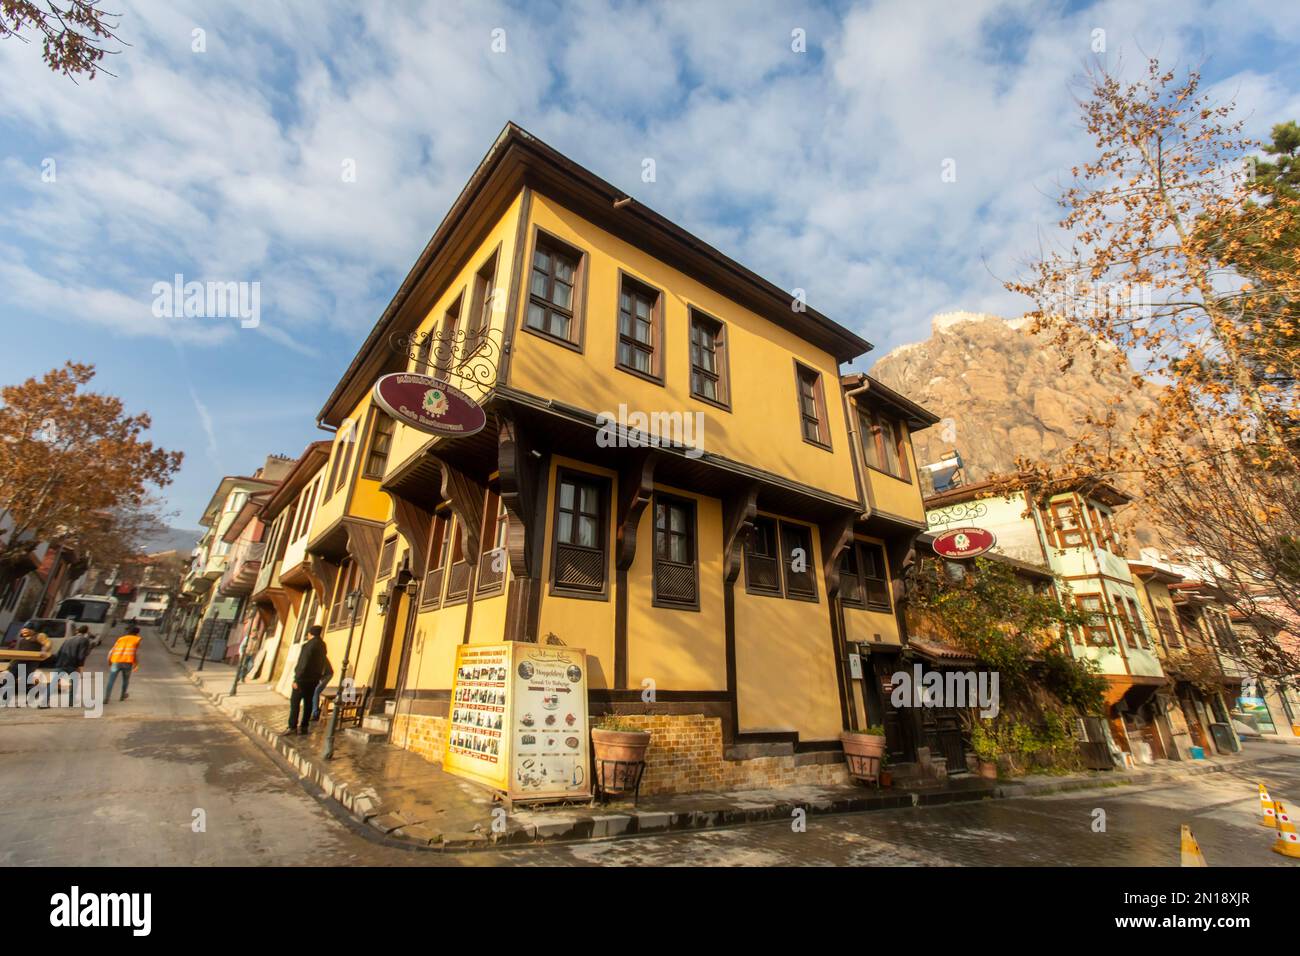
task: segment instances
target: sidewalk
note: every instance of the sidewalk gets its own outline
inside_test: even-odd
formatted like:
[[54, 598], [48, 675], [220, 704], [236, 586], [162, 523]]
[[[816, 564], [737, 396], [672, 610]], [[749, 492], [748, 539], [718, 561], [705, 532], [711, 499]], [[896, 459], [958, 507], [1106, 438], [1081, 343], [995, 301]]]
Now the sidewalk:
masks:
[[453, 851], [528, 844], [582, 841], [731, 826], [775, 819], [789, 820], [798, 808], [810, 814], [841, 813], [1059, 793], [1096, 787], [1160, 784], [1203, 774], [1246, 770], [1264, 761], [1288, 758], [1287, 749], [1249, 745], [1249, 752], [1190, 763], [1167, 762], [1130, 771], [1091, 772], [1059, 776], [1038, 776], [1008, 781], [954, 778], [945, 789], [914, 792], [877, 790], [859, 786], [789, 788], [642, 797], [636, 808], [630, 800], [608, 804], [538, 808], [493, 815], [497, 805], [488, 791], [452, 775], [414, 753], [386, 744], [361, 744], [337, 733], [333, 760], [322, 760], [324, 727], [315, 728], [308, 737], [279, 737], [287, 721], [288, 701], [265, 684], [241, 684], [235, 697], [229, 696], [234, 667], [209, 661], [199, 673], [196, 659], [186, 662], [173, 650], [174, 656], [200, 691], [302, 777], [316, 785], [354, 817], [389, 838], [423, 849]]

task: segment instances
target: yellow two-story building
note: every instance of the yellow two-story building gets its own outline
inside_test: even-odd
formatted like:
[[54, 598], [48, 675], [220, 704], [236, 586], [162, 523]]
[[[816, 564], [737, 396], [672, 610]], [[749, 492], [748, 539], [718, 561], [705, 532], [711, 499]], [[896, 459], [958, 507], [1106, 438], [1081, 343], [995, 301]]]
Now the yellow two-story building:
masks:
[[[436, 759], [443, 753], [457, 646], [511, 640], [562, 644], [587, 650], [591, 710], [641, 723], [654, 734], [644, 788], [647, 792], [844, 778], [839, 733], [871, 724], [880, 709], [878, 681], [849, 671], [851, 648], [885, 663], [903, 642], [894, 576], [925, 520], [910, 435], [936, 418], [866, 375], [841, 378], [840, 366], [870, 350], [870, 344], [511, 124], [485, 157], [326, 402], [318, 422], [336, 434], [321, 473], [303, 554], [335, 666], [348, 650], [348, 675], [365, 691], [371, 726], [389, 726], [392, 741]], [[382, 376], [403, 372], [434, 376], [466, 394], [486, 412], [486, 428], [462, 437], [435, 436], [384, 410], [372, 395]]]

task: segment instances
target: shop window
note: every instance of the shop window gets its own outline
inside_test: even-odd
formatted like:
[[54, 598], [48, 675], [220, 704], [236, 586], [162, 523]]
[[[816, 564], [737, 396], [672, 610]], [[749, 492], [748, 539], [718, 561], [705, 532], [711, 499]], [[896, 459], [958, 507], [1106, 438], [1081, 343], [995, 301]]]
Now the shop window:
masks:
[[795, 599], [816, 601], [818, 594], [811, 529], [806, 526], [787, 523], [783, 521], [779, 525], [782, 553], [782, 567], [785, 580], [786, 596]]
[[694, 501], [656, 494], [654, 505], [655, 539], [653, 587], [655, 605], [683, 608], [699, 608], [696, 527], [696, 506]]
[[662, 296], [659, 292], [627, 275], [622, 275], [619, 295], [618, 334], [616, 350], [616, 364], [618, 368], [660, 383], [663, 381], [662, 360], [663, 321], [661, 303]]
[[533, 331], [576, 348], [580, 341], [580, 317], [577, 300], [582, 253], [546, 235], [539, 234], [534, 250], [529, 283], [529, 295], [524, 326]]
[[830, 443], [821, 373], [797, 362], [795, 364], [801, 426], [803, 438], [810, 443], [829, 449]]
[[568, 592], [583, 596], [600, 595], [606, 593], [608, 563], [607, 546], [608, 480], [599, 477], [561, 470], [555, 497], [554, 546], [552, 557], [552, 591], [561, 593]]
[[381, 412], [376, 412], [372, 429], [369, 450], [363, 476], [372, 479], [382, 479], [384, 474], [395, 428], [395, 420]]
[[780, 595], [781, 588], [776, 521], [767, 517], [756, 517], [753, 523], [753, 528], [745, 547], [746, 590], [754, 593]]
[[693, 397], [724, 408], [729, 408], [730, 402], [728, 374], [727, 337], [723, 323], [695, 310], [690, 311], [690, 361], [691, 365], [690, 388]]

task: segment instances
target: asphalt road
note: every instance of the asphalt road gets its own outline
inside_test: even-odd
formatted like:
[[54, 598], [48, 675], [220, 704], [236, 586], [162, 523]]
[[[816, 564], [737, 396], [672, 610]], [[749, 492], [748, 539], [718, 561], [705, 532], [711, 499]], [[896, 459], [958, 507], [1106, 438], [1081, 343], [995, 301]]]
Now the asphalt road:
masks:
[[[1300, 866], [1270, 851], [1272, 834], [1257, 825], [1257, 778], [1262, 775], [1281, 799], [1300, 805], [1300, 748], [1269, 762], [1260, 772], [1212, 774], [1159, 787], [1118, 787], [1071, 794], [807, 819], [805, 831], [785, 822], [588, 844], [455, 854], [413, 851], [383, 843], [315, 797], [197, 691], [171, 657], [147, 639], [129, 700], [109, 702], [102, 717], [86, 719], [80, 711], [0, 708], [0, 865], [233, 865], [658, 865], [1099, 865], [1177, 865], [1179, 824], [1190, 822], [1211, 865]], [[90, 667], [105, 668], [105, 650], [92, 655]], [[1105, 811], [1104, 829], [1098, 829], [1098, 810]]]

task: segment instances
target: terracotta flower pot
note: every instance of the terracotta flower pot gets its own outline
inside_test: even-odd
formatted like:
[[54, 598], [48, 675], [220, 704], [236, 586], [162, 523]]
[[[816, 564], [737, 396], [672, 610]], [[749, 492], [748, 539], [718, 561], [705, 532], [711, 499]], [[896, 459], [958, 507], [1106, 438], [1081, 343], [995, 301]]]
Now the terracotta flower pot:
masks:
[[[618, 731], [593, 728], [591, 734], [595, 762], [596, 778], [606, 793], [622, 793], [632, 790], [636, 776], [634, 768], [626, 765], [644, 761], [651, 738], [649, 731]], [[602, 761], [619, 761], [620, 765], [602, 763]]]
[[882, 735], [842, 732], [840, 736], [840, 740], [846, 754], [851, 754], [859, 756], [882, 757], [885, 751], [886, 738]]
[[979, 776], [986, 779], [997, 779], [998, 775], [998, 764], [992, 761], [980, 760], [979, 765]]

